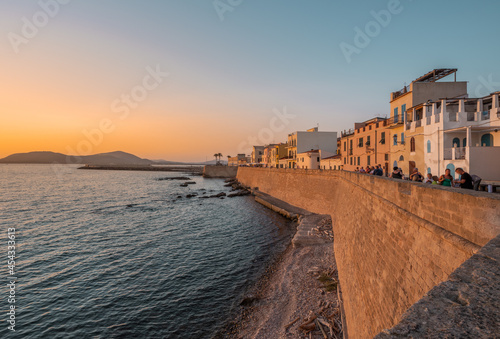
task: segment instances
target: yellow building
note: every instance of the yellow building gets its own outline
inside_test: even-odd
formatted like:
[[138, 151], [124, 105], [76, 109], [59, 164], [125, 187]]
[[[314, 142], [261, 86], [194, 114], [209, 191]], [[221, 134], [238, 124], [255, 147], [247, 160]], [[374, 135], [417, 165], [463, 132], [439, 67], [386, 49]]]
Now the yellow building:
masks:
[[279, 168], [279, 160], [286, 157], [287, 155], [287, 144], [285, 143], [281, 143], [279, 144], [274, 144], [272, 148], [271, 149], [270, 156], [269, 167], [275, 168]]
[[[389, 129], [390, 133], [389, 140], [390, 144], [389, 163], [391, 167], [400, 167], [406, 176], [417, 166], [420, 172], [425, 175], [424, 146], [424, 130], [422, 125], [418, 123], [411, 124], [412, 121], [419, 121], [428, 114], [427, 109], [426, 102], [434, 101], [444, 98], [455, 98], [462, 97], [467, 95], [467, 82], [456, 82], [456, 76], [457, 69], [435, 69], [413, 81], [409, 85], [398, 91], [391, 93], [390, 102], [391, 117]], [[455, 75], [454, 81], [437, 81], [451, 75]]]

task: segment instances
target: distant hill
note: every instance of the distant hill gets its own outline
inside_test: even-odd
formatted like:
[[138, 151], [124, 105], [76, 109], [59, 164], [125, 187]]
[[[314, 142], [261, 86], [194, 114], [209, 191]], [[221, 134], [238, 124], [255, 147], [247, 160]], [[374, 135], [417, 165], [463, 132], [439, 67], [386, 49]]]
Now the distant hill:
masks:
[[60, 164], [80, 164], [103, 165], [149, 165], [154, 163], [153, 161], [140, 158], [132, 154], [120, 151], [99, 154], [86, 156], [72, 156], [59, 153], [43, 151], [36, 151], [38, 152], [20, 153], [10, 155], [0, 160], [0, 163], [12, 163], [51, 164], [55, 163]]
[[[151, 160], [140, 158], [132, 154], [121, 151], [102, 153], [86, 156], [78, 156], [68, 155], [47, 151], [35, 151], [37, 152], [22, 153], [18, 153], [10, 155], [0, 160], [0, 163], [23, 164], [51, 164], [55, 163], [60, 164], [78, 164], [101, 165], [197, 165], [201, 166], [206, 165], [214, 165], [216, 160], [212, 160], [204, 162], [179, 162], [163, 160]], [[221, 161], [222, 164], [227, 164], [227, 161]]]

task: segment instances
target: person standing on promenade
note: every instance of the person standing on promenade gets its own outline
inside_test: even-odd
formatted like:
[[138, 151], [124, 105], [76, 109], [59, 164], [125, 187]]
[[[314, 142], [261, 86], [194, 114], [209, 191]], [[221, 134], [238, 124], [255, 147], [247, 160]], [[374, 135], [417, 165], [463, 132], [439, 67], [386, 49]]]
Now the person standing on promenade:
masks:
[[458, 168], [454, 171], [462, 177], [459, 178], [461, 179], [455, 182], [460, 184], [460, 188], [467, 189], [473, 189], [473, 182], [472, 178], [469, 173], [465, 172], [462, 168]]

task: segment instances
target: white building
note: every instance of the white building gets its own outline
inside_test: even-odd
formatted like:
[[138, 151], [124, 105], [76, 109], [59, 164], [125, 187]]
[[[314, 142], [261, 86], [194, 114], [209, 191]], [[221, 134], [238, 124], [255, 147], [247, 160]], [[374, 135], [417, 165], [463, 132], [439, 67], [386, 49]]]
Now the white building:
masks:
[[298, 153], [296, 159], [296, 168], [303, 169], [319, 169], [320, 163], [320, 151], [318, 150], [309, 150], [311, 151], [301, 152], [303, 153]]
[[324, 170], [342, 170], [343, 168], [342, 161], [342, 157], [339, 153], [338, 155], [329, 156], [325, 157], [322, 157], [320, 161], [320, 168]]
[[[408, 121], [405, 126], [408, 130], [413, 131], [423, 125], [424, 159], [426, 166], [426, 171], [438, 176], [444, 174], [445, 169], [449, 168], [454, 176], [456, 167], [460, 167], [470, 174], [478, 175], [484, 180], [500, 181], [500, 126], [499, 91], [482, 98], [468, 98], [444, 99], [439, 102], [430, 102], [413, 107], [409, 111], [414, 112], [412, 121]], [[416, 114], [417, 110], [422, 114]]]
[[324, 152], [328, 152], [335, 155], [337, 151], [337, 132], [320, 132], [317, 127], [304, 131], [297, 131], [288, 135], [288, 168], [301, 168], [302, 164], [298, 164], [297, 159], [299, 154], [313, 150], [320, 150]]
[[264, 146], [253, 146], [251, 157], [251, 161], [253, 164], [257, 164], [262, 163], [263, 159]]

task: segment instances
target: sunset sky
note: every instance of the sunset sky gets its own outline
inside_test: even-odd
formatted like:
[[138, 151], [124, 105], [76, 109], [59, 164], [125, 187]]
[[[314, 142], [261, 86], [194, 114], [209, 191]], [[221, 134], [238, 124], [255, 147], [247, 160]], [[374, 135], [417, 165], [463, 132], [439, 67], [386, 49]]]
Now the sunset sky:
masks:
[[[500, 64], [498, 60], [498, 16], [500, 5], [498, 0], [469, 1], [395, 0], [384, 1], [324, 0], [188, 0], [144, 1], [50, 0], [30, 1], [4, 0], [0, 4], [2, 82], [0, 100], [0, 158], [13, 153], [45, 150], [73, 154], [89, 154], [121, 150], [146, 158], [185, 161], [203, 161], [219, 151], [225, 156], [243, 152], [249, 153], [251, 144], [286, 141], [287, 133], [319, 125], [320, 130], [336, 131], [351, 128], [354, 122], [389, 115], [389, 94], [434, 68], [458, 68], [457, 80], [469, 81], [469, 95], [482, 96], [500, 89]], [[363, 45], [355, 42], [357, 28], [366, 34], [366, 27], [372, 30]], [[347, 58], [341, 47], [348, 45], [358, 49]]]

